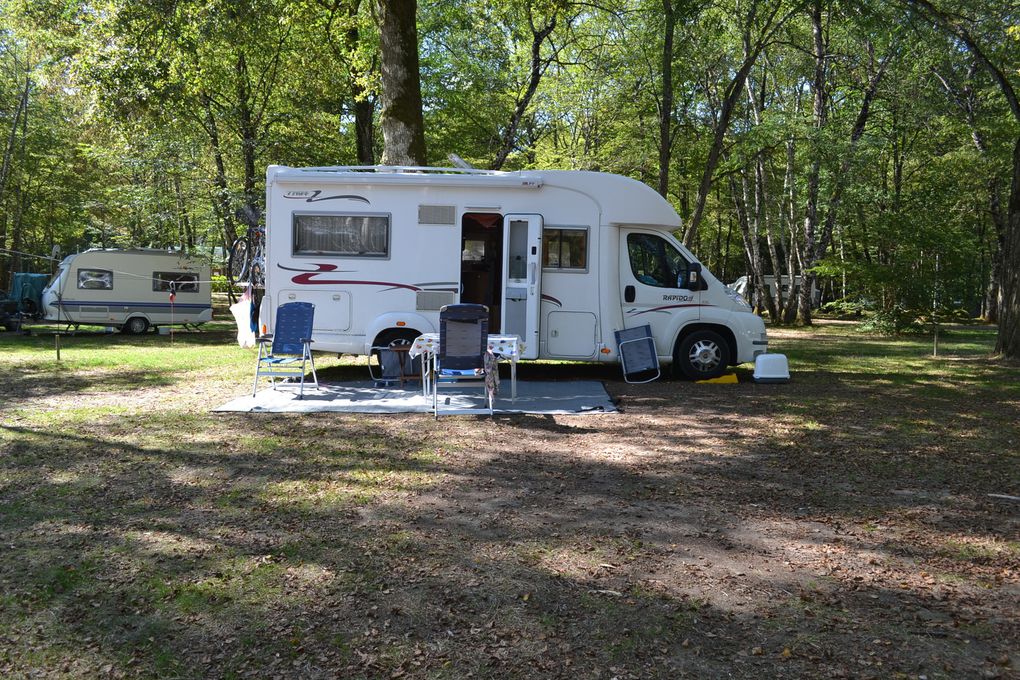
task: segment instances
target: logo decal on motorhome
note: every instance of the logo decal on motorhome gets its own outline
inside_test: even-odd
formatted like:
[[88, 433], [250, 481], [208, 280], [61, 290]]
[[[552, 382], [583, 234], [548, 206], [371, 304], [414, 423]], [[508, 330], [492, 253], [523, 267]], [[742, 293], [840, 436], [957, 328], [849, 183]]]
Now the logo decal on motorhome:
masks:
[[284, 193], [284, 198], [288, 199], [303, 200], [306, 202], [311, 203], [337, 199], [348, 199], [362, 202], [366, 204], [371, 204], [367, 198], [356, 195], [339, 195], [321, 196], [323, 190], [295, 190], [293, 191], [288, 191]]
[[340, 273], [348, 273], [343, 271], [337, 271], [337, 265], [314, 263], [318, 270], [306, 270], [291, 268], [278, 264], [278, 268], [289, 271], [302, 272], [298, 275], [291, 278], [291, 282], [300, 285], [367, 285], [384, 286], [390, 289], [403, 289], [418, 291], [423, 290], [416, 286], [394, 282], [372, 281], [328, 278], [319, 278], [319, 274]]

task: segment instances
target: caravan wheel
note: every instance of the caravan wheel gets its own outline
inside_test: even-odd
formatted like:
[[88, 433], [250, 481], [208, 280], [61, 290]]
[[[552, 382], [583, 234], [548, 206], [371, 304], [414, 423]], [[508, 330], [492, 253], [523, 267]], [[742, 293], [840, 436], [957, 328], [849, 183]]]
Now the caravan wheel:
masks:
[[126, 334], [140, 334], [145, 333], [149, 326], [149, 322], [144, 317], [131, 317], [122, 327], [122, 332]]

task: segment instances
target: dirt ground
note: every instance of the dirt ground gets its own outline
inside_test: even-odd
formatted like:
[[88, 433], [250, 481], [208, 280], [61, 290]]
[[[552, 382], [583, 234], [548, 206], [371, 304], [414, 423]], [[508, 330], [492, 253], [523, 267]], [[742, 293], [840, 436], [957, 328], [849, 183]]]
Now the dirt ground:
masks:
[[[523, 366], [521, 377], [602, 378], [622, 413], [567, 416], [450, 417], [435, 423], [430, 416], [210, 415], [227, 380], [93, 391], [86, 373], [76, 389], [10, 383], [4, 389], [0, 539], [6, 554], [0, 569], [0, 676], [175, 677], [925, 678], [1020, 677], [1020, 372], [988, 361], [979, 348], [943, 358], [884, 363], [883, 356], [914, 355], [915, 345], [779, 330], [772, 342], [798, 359], [789, 385], [756, 385], [742, 368], [737, 386], [671, 381], [627, 386], [612, 368]], [[109, 409], [100, 419], [60, 420], [60, 411], [86, 403]], [[49, 428], [23, 410], [31, 398], [58, 423]], [[165, 407], [169, 395], [196, 395], [186, 408]], [[848, 352], [862, 352], [861, 370], [842, 364]]]

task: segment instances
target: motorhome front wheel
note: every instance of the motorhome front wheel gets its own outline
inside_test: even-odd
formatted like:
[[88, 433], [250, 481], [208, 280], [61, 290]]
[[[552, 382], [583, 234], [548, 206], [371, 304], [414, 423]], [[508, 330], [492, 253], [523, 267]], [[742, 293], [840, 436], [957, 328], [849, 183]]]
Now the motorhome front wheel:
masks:
[[719, 377], [725, 371], [729, 364], [729, 350], [728, 346], [721, 336], [713, 331], [701, 330], [693, 332], [686, 336], [678, 343], [674, 358], [674, 368], [679, 370], [680, 374], [692, 380], [703, 380]]

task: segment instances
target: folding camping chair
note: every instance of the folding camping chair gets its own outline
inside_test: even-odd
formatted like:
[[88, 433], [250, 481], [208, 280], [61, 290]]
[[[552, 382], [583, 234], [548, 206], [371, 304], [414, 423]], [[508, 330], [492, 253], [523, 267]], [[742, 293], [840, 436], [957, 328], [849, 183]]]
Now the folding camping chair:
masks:
[[398, 383], [402, 388], [407, 380], [421, 380], [421, 362], [420, 357], [410, 358], [408, 353], [411, 347], [411, 341], [404, 339], [397, 339], [384, 346], [371, 346], [368, 358], [369, 373], [375, 387], [390, 387]]
[[310, 348], [314, 314], [314, 305], [306, 302], [292, 302], [281, 305], [277, 308], [274, 332], [272, 336], [260, 336], [256, 341], [259, 346], [258, 360], [252, 396], [256, 394], [259, 377], [270, 377], [273, 389], [276, 389], [276, 378], [286, 378], [300, 380], [299, 398], [303, 398], [303, 391], [305, 380], [306, 364], [310, 365], [314, 387], [318, 389], [318, 383]]
[[496, 370], [494, 358], [487, 360], [488, 322], [488, 307], [478, 304], [457, 304], [442, 307], [440, 311], [440, 337], [439, 350], [432, 355], [431, 382], [434, 417], [438, 419], [440, 409], [438, 391], [441, 386], [455, 385], [478, 380], [487, 393], [488, 409], [448, 409], [447, 413], [493, 414], [493, 404], [495, 387], [493, 379], [486, 380], [488, 374]]
[[616, 331], [615, 336], [625, 381], [629, 383], [645, 383], [653, 381], [660, 377], [660, 368], [655, 345], [649, 324], [638, 327]]

